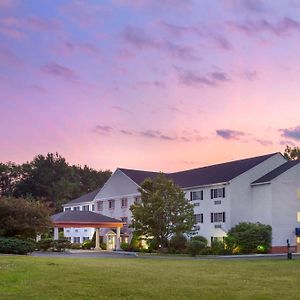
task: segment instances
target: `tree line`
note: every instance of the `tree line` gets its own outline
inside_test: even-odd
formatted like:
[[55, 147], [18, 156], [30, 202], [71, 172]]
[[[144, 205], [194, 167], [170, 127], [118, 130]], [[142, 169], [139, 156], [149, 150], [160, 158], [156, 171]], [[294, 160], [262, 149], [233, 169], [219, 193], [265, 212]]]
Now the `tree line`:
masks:
[[25, 198], [39, 201], [54, 209], [56, 212], [61, 210], [61, 205], [84, 194], [89, 192], [104, 185], [111, 175], [111, 170], [96, 170], [87, 166], [73, 165], [68, 164], [66, 159], [57, 153], [49, 153], [46, 155], [36, 155], [32, 161], [21, 164], [17, 164], [13, 162], [4, 163], [0, 163], [0, 197], [8, 197]]

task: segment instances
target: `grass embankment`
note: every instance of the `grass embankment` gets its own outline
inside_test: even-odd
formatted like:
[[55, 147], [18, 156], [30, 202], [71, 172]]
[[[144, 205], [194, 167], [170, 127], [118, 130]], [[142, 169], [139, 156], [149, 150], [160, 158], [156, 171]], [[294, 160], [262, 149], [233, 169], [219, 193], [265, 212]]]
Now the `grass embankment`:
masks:
[[300, 299], [300, 260], [287, 261], [283, 260], [265, 260], [233, 261], [210, 260], [206, 261], [188, 260], [184, 261], [157, 259], [83, 259], [4, 256], [0, 256], [0, 299], [136, 299], [253, 299]]

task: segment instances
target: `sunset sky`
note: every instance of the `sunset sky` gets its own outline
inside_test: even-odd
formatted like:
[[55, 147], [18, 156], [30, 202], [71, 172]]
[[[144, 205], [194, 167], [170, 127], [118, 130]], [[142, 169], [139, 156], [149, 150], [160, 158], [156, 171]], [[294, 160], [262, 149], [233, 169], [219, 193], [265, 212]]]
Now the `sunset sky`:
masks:
[[114, 169], [118, 167], [167, 171], [174, 171], [284, 150], [286, 145], [300, 146], [300, 1], [218, 0], [114, 0], [110, 1], [14, 0], [0, 0], [0, 162], [13, 161], [19, 163], [32, 159], [36, 155], [57, 152], [73, 164], [85, 164], [97, 169]]

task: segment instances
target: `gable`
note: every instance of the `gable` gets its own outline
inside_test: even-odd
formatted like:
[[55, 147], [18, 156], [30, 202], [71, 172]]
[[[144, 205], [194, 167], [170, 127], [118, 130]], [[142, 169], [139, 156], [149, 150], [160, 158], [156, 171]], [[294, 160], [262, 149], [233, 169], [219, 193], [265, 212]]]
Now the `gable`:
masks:
[[139, 186], [131, 179], [127, 176], [119, 169], [117, 169], [108, 180], [101, 189], [96, 196], [95, 199], [101, 199], [117, 197], [124, 195], [129, 195], [138, 193], [138, 190], [137, 190]]

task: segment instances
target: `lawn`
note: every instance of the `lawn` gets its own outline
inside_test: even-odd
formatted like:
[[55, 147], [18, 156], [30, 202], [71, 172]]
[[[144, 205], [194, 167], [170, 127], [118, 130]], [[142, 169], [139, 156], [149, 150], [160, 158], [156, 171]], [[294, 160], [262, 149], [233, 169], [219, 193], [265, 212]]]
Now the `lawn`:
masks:
[[186, 260], [154, 259], [117, 259], [101, 258], [97, 259], [87, 258], [74, 259], [70, 258], [52, 258], [21, 256], [0, 256], [0, 299], [134, 299], [253, 299], [300, 299], [300, 260], [236, 260], [232, 261], [224, 260]]

